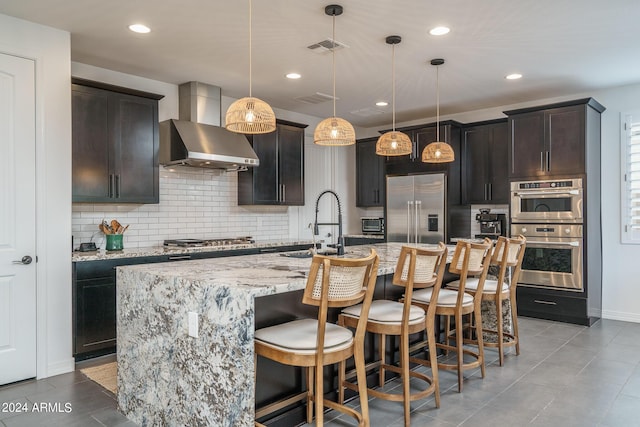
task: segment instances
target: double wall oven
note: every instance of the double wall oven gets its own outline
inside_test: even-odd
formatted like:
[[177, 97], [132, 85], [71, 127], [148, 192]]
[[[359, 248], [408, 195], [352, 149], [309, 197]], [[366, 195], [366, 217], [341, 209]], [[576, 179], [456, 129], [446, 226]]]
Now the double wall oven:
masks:
[[568, 179], [511, 182], [511, 236], [522, 234], [528, 239], [523, 261], [519, 285], [583, 292], [583, 190], [581, 178]]

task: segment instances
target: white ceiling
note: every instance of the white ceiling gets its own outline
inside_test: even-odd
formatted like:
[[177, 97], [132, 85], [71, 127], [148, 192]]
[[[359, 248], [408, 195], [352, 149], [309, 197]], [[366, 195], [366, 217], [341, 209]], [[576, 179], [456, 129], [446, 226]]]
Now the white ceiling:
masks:
[[[391, 100], [391, 49], [384, 38], [395, 33], [404, 39], [396, 48], [396, 120], [400, 122], [435, 116], [435, 68], [428, 63], [433, 57], [447, 60], [440, 68], [441, 115], [595, 90], [640, 82], [640, 0], [343, 0], [344, 14], [336, 18], [336, 40], [349, 46], [336, 52], [337, 115], [363, 127], [386, 126], [391, 122], [391, 105], [382, 109], [374, 105], [377, 100]], [[221, 86], [225, 96], [239, 98], [248, 95], [249, 78], [248, 0], [181, 0], [0, 0], [0, 13], [70, 31], [73, 61], [176, 84], [194, 80]], [[332, 54], [317, 54], [305, 47], [332, 36], [332, 18], [323, 13], [330, 0], [253, 0], [253, 94], [275, 107], [321, 117], [332, 115], [332, 102], [306, 105], [295, 98], [332, 92]], [[131, 33], [127, 28], [130, 23], [144, 23], [153, 30], [147, 35]], [[450, 34], [439, 37], [430, 36], [427, 30], [438, 25], [451, 27]], [[284, 75], [293, 70], [303, 75], [301, 80], [285, 80]], [[505, 74], [520, 72], [525, 78], [515, 81], [504, 80]]]

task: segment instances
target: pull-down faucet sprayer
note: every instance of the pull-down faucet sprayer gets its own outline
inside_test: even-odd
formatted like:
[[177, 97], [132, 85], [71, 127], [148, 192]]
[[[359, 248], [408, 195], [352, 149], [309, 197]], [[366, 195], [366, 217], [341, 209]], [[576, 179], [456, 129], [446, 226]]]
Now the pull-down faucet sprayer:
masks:
[[[344, 255], [344, 238], [342, 232], [342, 216], [341, 203], [337, 193], [331, 190], [326, 190], [320, 193], [316, 201], [315, 212], [315, 217], [313, 233], [315, 235], [319, 235], [319, 225], [338, 225], [338, 238], [336, 246], [337, 251], [337, 255]], [[338, 223], [318, 223], [319, 202], [323, 195], [328, 193], [332, 194], [335, 198], [337, 202], [338, 208]]]

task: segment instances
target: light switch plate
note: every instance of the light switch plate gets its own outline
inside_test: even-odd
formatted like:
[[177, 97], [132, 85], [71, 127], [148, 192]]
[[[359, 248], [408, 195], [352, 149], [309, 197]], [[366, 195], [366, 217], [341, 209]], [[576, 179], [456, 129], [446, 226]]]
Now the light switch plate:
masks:
[[194, 312], [189, 312], [188, 315], [188, 332], [189, 336], [196, 338], [198, 337], [199, 327], [199, 322], [198, 313]]

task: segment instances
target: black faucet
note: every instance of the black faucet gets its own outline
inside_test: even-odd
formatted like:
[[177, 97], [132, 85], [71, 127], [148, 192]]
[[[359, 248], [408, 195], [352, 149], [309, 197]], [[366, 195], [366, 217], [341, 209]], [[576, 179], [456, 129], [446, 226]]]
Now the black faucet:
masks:
[[[342, 218], [341, 203], [337, 193], [331, 190], [326, 190], [320, 193], [316, 201], [315, 210], [315, 218], [314, 227], [313, 231], [314, 235], [319, 235], [319, 225], [338, 225], [339, 229], [338, 234], [338, 238], [336, 246], [337, 251], [337, 255], [344, 255], [344, 238], [342, 232]], [[335, 196], [338, 206], [338, 223], [318, 223], [319, 202], [322, 196], [329, 193]]]

